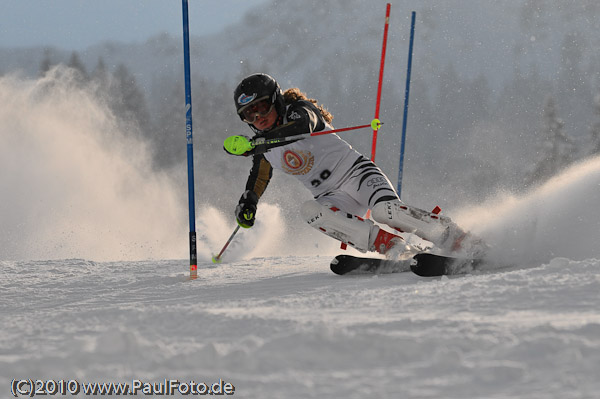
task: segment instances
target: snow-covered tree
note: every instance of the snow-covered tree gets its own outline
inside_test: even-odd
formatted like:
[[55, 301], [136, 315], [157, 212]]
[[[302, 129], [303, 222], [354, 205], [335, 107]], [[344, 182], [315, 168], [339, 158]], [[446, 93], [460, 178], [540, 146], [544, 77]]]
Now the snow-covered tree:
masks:
[[92, 79], [96, 80], [98, 83], [103, 84], [107, 84], [109, 78], [109, 74], [104, 61], [102, 57], [99, 57], [95, 68], [92, 73]]
[[592, 126], [590, 131], [591, 135], [591, 145], [589, 151], [589, 155], [600, 155], [600, 93], [594, 97], [594, 112], [598, 119]]
[[528, 186], [543, 182], [554, 175], [562, 169], [572, 163], [575, 158], [576, 148], [573, 141], [564, 131], [564, 123], [558, 115], [556, 103], [553, 97], [549, 96], [545, 102], [543, 118], [544, 126], [541, 139], [538, 145], [537, 158], [532, 169], [526, 176], [525, 181]]
[[110, 102], [115, 115], [123, 122], [131, 124], [132, 129], [135, 125], [143, 135], [145, 135], [150, 131], [151, 123], [150, 116], [144, 94], [137, 84], [135, 77], [124, 64], [119, 64], [113, 74], [112, 83], [110, 93], [111, 97]]
[[79, 77], [81, 80], [83, 82], [88, 80], [88, 75], [85, 66], [81, 60], [79, 54], [75, 51], [73, 52], [72, 52], [71, 56], [67, 65], [71, 68], [72, 68], [78, 72], [80, 76]]
[[42, 61], [40, 63], [39, 72], [40, 76], [42, 76], [46, 74], [46, 73], [53, 65], [52, 57], [50, 49], [46, 48], [45, 50], [44, 48], [44, 53]]
[[[157, 110], [155, 115], [155, 132], [152, 138], [154, 149], [154, 159], [155, 167], [160, 168], [167, 168], [184, 161], [186, 158], [185, 133], [186, 135], [185, 126], [186, 117], [185, 110], [185, 89], [182, 81], [168, 82], [164, 81], [156, 83], [161, 85], [161, 89], [160, 106]], [[195, 129], [203, 121], [196, 120]], [[193, 113], [196, 114], [197, 109], [193, 107]], [[201, 105], [198, 108], [202, 109]]]

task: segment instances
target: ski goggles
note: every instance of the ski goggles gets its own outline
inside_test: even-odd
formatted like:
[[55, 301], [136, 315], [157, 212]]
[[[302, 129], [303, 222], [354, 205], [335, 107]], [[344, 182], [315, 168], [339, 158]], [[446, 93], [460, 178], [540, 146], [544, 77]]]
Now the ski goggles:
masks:
[[249, 124], [252, 124], [256, 121], [257, 117], [265, 117], [272, 111], [274, 107], [274, 103], [270, 102], [268, 98], [255, 101], [241, 108], [238, 112], [242, 117], [243, 121]]

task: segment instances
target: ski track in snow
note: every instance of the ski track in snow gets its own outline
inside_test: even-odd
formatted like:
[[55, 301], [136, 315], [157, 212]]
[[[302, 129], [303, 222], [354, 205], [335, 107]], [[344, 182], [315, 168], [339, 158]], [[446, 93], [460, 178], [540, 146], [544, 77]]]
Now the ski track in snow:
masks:
[[335, 276], [328, 271], [329, 257], [293, 257], [260, 258], [221, 265], [202, 264], [197, 281], [187, 281], [181, 261], [109, 262], [98, 263], [81, 260], [24, 262], [2, 262], [2, 333], [0, 337], [0, 373], [6, 393], [13, 378], [75, 378], [81, 381], [161, 381], [166, 378], [212, 382], [222, 379], [236, 386], [235, 397], [338, 398], [390, 397], [417, 398], [597, 398], [600, 357], [600, 260], [572, 261], [561, 257], [539, 266], [468, 275], [463, 277], [424, 279], [409, 273], [375, 276]]

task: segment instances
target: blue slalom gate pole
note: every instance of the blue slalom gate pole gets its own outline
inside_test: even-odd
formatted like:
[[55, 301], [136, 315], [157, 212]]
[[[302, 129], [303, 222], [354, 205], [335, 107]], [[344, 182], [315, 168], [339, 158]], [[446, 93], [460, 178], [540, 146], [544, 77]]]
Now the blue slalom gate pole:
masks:
[[416, 13], [414, 10], [411, 17], [411, 24], [409, 48], [405, 95], [404, 107], [401, 144], [397, 190], [398, 196], [401, 197], [401, 193], [403, 176], [404, 156], [405, 150], [406, 132], [408, 111], [410, 88], [412, 62], [414, 35]]
[[190, 279], [197, 279], [197, 256], [196, 239], [195, 216], [194, 170], [193, 153], [192, 105], [191, 98], [191, 84], [189, 38], [188, 9], [188, 0], [182, 0], [183, 28], [184, 64], [185, 86], [186, 133], [187, 143], [187, 158], [188, 180], [188, 192], [189, 224], [190, 274]]

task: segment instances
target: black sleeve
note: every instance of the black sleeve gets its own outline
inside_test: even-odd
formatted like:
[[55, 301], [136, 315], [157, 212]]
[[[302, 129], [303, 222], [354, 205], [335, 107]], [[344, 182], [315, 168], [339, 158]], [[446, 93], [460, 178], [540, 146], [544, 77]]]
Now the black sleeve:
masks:
[[261, 153], [253, 156], [253, 163], [246, 185], [246, 190], [250, 190], [256, 194], [259, 199], [262, 196], [268, 185], [272, 176], [272, 166]]

